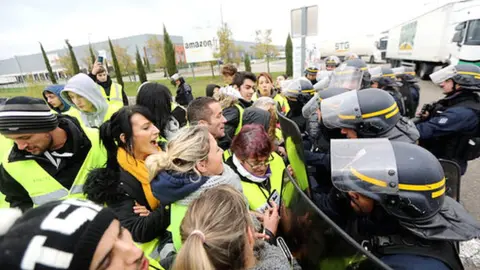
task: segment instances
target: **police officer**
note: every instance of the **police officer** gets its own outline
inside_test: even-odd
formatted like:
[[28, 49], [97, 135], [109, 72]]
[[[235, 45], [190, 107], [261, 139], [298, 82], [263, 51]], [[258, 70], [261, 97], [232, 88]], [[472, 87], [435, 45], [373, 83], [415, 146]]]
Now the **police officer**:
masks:
[[178, 73], [173, 74], [170, 79], [172, 84], [177, 87], [176, 95], [175, 98], [175, 102], [183, 106], [188, 106], [189, 103], [193, 100], [192, 89], [190, 85], [186, 83], [185, 79]]
[[453, 160], [460, 165], [462, 174], [466, 172], [468, 160], [472, 160], [480, 156], [479, 120], [480, 108], [480, 97], [473, 91], [480, 91], [480, 67], [470, 64], [461, 64], [446, 67], [430, 75], [433, 82], [440, 85], [443, 89], [444, 98], [434, 103], [430, 106], [424, 106], [421, 117], [422, 121], [416, 125], [420, 133], [420, 144], [431, 152], [438, 158]]
[[310, 81], [312, 85], [315, 85], [317, 83], [317, 79], [318, 68], [314, 67], [308, 67], [305, 71], [305, 77]]
[[350, 91], [325, 100], [321, 104], [321, 114], [323, 124], [328, 128], [340, 128], [342, 133], [348, 138], [387, 138], [391, 140], [415, 143], [419, 138], [419, 133], [412, 121], [401, 117], [398, 106], [393, 97], [386, 92], [379, 89], [371, 88], [358, 91]]
[[336, 69], [340, 64], [341, 63], [340, 59], [336, 56], [332, 55], [334, 56], [330, 56], [325, 59], [326, 70], [328, 71], [332, 71]]
[[7, 100], [5, 104], [0, 108], [0, 134], [16, 143], [2, 156], [2, 163], [0, 167], [0, 192], [4, 194], [11, 207], [18, 207], [23, 210], [55, 200], [73, 197], [84, 198], [83, 187], [87, 174], [91, 169], [104, 166], [106, 161], [106, 154], [100, 144], [97, 130], [87, 128], [82, 129], [77, 120], [68, 116], [53, 114], [44, 100], [28, 97], [15, 97]]
[[342, 66], [355, 68], [361, 71], [362, 73], [362, 77], [361, 84], [360, 88], [353, 88], [356, 89], [363, 89], [370, 88], [371, 80], [371, 76], [368, 69], [367, 65], [364, 60], [357, 58], [352, 58], [354, 59], [347, 60], [344, 62], [342, 64], [339, 68], [339, 69], [343, 69]]
[[372, 84], [371, 87], [376, 88], [382, 89], [388, 92], [394, 98], [397, 103], [399, 109], [402, 116], [406, 116], [407, 113], [405, 108], [404, 99], [401, 93], [396, 89], [399, 87], [399, 83], [397, 83], [395, 75], [392, 69], [387, 67], [377, 67], [369, 70], [371, 77]]
[[410, 67], [400, 67], [392, 69], [397, 79], [401, 84], [399, 91], [402, 94], [405, 106], [406, 111], [406, 115], [410, 118], [414, 118], [419, 103], [420, 93], [420, 86], [418, 85], [418, 81], [415, 76], [415, 71]]
[[290, 119], [296, 123], [300, 130], [300, 132], [304, 133], [306, 129], [306, 123], [307, 119], [302, 115], [302, 109], [305, 104], [313, 97], [316, 91], [313, 88], [311, 81], [307, 79], [302, 77], [291, 81], [286, 81], [284, 84], [283, 90], [282, 92], [287, 99], [290, 107], [290, 111], [285, 116]]
[[344, 61], [355, 59], [360, 59], [360, 58], [357, 54], [350, 52], [348, 52], [344, 57]]
[[[435, 269], [442, 270], [464, 269], [454, 245], [456, 241], [466, 241], [480, 236], [480, 224], [457, 202], [445, 195], [446, 183], [444, 172], [440, 163], [432, 154], [417, 145], [380, 139], [364, 139], [362, 140], [333, 140], [331, 150], [332, 182], [335, 188], [327, 195], [314, 194], [314, 200], [321, 210], [331, 217], [341, 226], [345, 228], [358, 239], [363, 240], [362, 245], [371, 251], [385, 263], [394, 269]], [[373, 269], [371, 265], [361, 269]]]

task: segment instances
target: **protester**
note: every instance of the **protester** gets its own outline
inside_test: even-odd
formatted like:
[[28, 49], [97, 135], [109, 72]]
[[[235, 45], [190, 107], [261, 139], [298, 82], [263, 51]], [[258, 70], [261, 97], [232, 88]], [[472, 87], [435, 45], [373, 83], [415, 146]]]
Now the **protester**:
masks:
[[286, 98], [281, 95], [277, 93], [274, 87], [273, 80], [270, 74], [268, 73], [263, 72], [258, 75], [257, 80], [257, 93], [258, 97], [270, 97], [277, 102], [281, 112], [285, 114], [290, 110], [290, 107]]
[[202, 125], [207, 127], [209, 132], [213, 135], [215, 139], [219, 139], [225, 136], [225, 126], [226, 120], [222, 113], [222, 109], [218, 101], [212, 98], [208, 97], [201, 97], [194, 99], [190, 104], [187, 109], [187, 118], [191, 126], [192, 125]]
[[240, 180], [230, 167], [224, 165], [222, 161], [222, 150], [217, 145], [215, 138], [208, 132], [207, 128], [200, 126], [185, 127], [181, 129], [175, 138], [168, 142], [165, 152], [158, 153], [149, 157], [146, 162], [148, 168], [152, 179], [151, 184], [151, 188], [153, 195], [165, 205], [171, 204], [171, 218], [170, 231], [172, 232], [173, 242], [177, 251], [178, 251], [181, 245], [179, 230], [181, 222], [189, 204], [205, 190], [212, 188], [221, 184], [229, 184], [240, 190], [241, 190]]
[[122, 107], [115, 103], [109, 105], [104, 97], [103, 97], [100, 88], [86, 75], [81, 73], [72, 77], [67, 83], [61, 93], [61, 97], [72, 107], [80, 111], [80, 119], [81, 124], [87, 127], [94, 127], [98, 128], [101, 124], [109, 119], [114, 112], [115, 112]]
[[222, 87], [218, 92], [214, 94], [214, 98], [219, 102], [222, 109], [222, 113], [226, 120], [225, 127], [225, 136], [224, 136], [218, 140], [218, 144], [223, 150], [227, 150], [230, 146], [232, 140], [235, 135], [239, 133], [242, 126], [242, 121], [244, 109], [240, 104], [239, 100], [241, 97], [239, 92], [234, 87], [230, 86]]
[[282, 91], [282, 83], [286, 80], [288, 79], [288, 75], [284, 74], [277, 76], [275, 84], [275, 88], [277, 89], [278, 93], [281, 93]]
[[233, 80], [233, 86], [240, 92], [241, 98], [239, 99], [240, 103], [240, 104], [243, 108], [247, 108], [251, 106], [252, 102], [252, 98], [255, 92], [254, 88], [256, 80], [257, 80], [255, 75], [253, 73], [249, 72], [237, 72], [234, 77]]
[[224, 83], [227, 85], [231, 85], [233, 84], [233, 80], [235, 75], [238, 71], [234, 64], [227, 64], [222, 67], [221, 71], [222, 77], [223, 75]]
[[110, 209], [104, 208], [89, 201], [74, 199], [50, 202], [28, 211], [22, 216], [20, 211], [16, 209], [0, 209], [0, 215], [2, 219], [2, 227], [0, 231], [0, 269], [21, 269], [44, 270], [64, 269], [71, 270], [100, 269], [104, 270], [125, 269], [137, 270], [162, 269], [157, 262], [148, 259], [134, 243], [128, 230], [122, 227], [115, 215]]
[[[144, 243], [143, 250], [152, 257], [157, 258], [154, 254], [159, 244], [159, 238], [164, 234], [169, 223], [169, 217], [163, 208], [163, 204], [154, 197], [152, 193], [147, 169], [145, 165], [145, 158], [160, 151], [157, 145], [159, 131], [153, 123], [153, 119], [148, 109], [139, 105], [124, 107], [113, 115], [111, 119], [103, 124], [100, 128], [100, 138], [107, 151], [108, 158], [106, 168], [97, 169], [90, 172], [84, 187], [84, 191], [88, 199], [100, 204], [105, 204], [115, 212], [121, 224], [131, 232], [135, 242]], [[133, 211], [142, 206], [146, 208], [148, 215], [142, 217]]]
[[165, 85], [154, 82], [144, 82], [138, 89], [136, 101], [136, 104], [146, 107], [151, 113], [154, 118], [154, 124], [160, 131], [160, 135], [159, 144], [164, 145], [177, 132], [179, 128], [185, 126], [187, 122], [186, 117], [186, 110], [172, 101], [172, 97], [169, 89]]
[[[275, 107], [271, 107], [267, 109], [254, 107], [253, 106], [245, 110], [243, 117], [243, 125], [256, 124], [263, 126], [268, 135], [269, 138], [274, 144], [275, 151], [280, 143], [280, 138], [277, 137], [278, 134], [277, 129], [277, 124], [278, 118], [276, 112]], [[280, 135], [281, 137], [281, 131], [279, 131]]]
[[121, 85], [112, 81], [110, 76], [107, 73], [107, 71], [101, 62], [95, 61], [92, 71], [87, 75], [102, 88], [102, 95], [106, 98], [108, 103], [115, 106], [120, 107], [124, 105], [127, 106], [128, 104], [128, 98], [124, 90]]
[[43, 97], [52, 110], [53, 110], [58, 113], [63, 113], [69, 111], [70, 107], [70, 105], [60, 96], [60, 92], [64, 89], [64, 85], [58, 85], [54, 84], [56, 85], [50, 85], [45, 88], [42, 93]]
[[11, 147], [10, 154], [4, 156], [0, 168], [0, 192], [4, 194], [11, 207], [18, 207], [23, 210], [46, 203], [50, 201], [72, 197], [83, 198], [82, 188], [87, 174], [91, 169], [103, 167], [105, 163], [105, 153], [99, 142], [97, 130], [86, 128], [82, 129], [77, 121], [69, 116], [53, 114], [43, 99], [20, 96], [8, 99], [4, 105], [0, 107], [0, 133], [8, 139], [12, 140], [16, 143]]
[[[263, 213], [269, 204], [267, 199], [271, 196], [275, 197], [279, 199], [282, 185], [283, 173], [285, 166], [283, 159], [274, 152], [274, 146], [263, 126], [256, 124], [252, 124], [243, 126], [241, 131], [233, 140], [231, 147], [232, 155], [226, 162], [240, 177], [244, 193], [248, 200], [251, 210], [257, 211]], [[279, 205], [279, 201], [275, 202]]]
[[208, 84], [206, 87], [206, 91], [205, 96], [209, 97], [213, 97], [215, 93], [218, 93], [221, 87], [219, 85], [213, 84]]
[[190, 85], [186, 83], [184, 77], [177, 73], [175, 73], [170, 79], [173, 85], [177, 87], [175, 102], [183, 106], [188, 106], [188, 105], [194, 98], [192, 94], [192, 89]]
[[[181, 225], [181, 236], [183, 245], [175, 261], [174, 270], [207, 269], [257, 269], [301, 269], [297, 263], [289, 261], [280, 248], [262, 240], [257, 239], [265, 236], [257, 234], [250, 214], [246, 206], [244, 196], [238, 191], [227, 185], [221, 185], [205, 192], [192, 202], [187, 211]], [[278, 225], [278, 206], [270, 209], [263, 216], [263, 223], [265, 228]]]

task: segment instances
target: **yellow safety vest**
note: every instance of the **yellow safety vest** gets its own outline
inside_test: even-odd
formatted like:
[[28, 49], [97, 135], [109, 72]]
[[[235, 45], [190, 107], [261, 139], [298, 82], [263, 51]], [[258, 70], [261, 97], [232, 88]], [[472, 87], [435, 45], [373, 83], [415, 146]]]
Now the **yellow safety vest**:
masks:
[[70, 198], [85, 198], [83, 191], [83, 186], [90, 170], [103, 167], [106, 162], [106, 154], [105, 150], [99, 141], [98, 130], [86, 128], [84, 130], [91, 143], [91, 148], [84, 161], [69, 191], [43, 169], [35, 160], [25, 160], [13, 162], [8, 161], [9, 152], [4, 156], [3, 163], [3, 167], [11, 176], [14, 179], [26, 189], [35, 207], [55, 200]]
[[105, 90], [102, 86], [99, 85], [102, 91], [101, 92], [104, 98], [106, 98], [108, 104], [110, 105], [114, 105], [120, 107], [120, 108], [124, 106], [123, 99], [122, 91], [122, 87], [121, 85], [114, 82], [112, 82], [110, 89], [110, 94], [108, 97]]
[[254, 94], [253, 94], [251, 99], [253, 102], [257, 100], [258, 99], [258, 95], [256, 91], [255, 90]]
[[277, 153], [273, 152], [273, 160], [270, 164], [271, 173], [270, 180], [270, 185], [271, 189], [269, 190], [260, 187], [255, 183], [253, 183], [242, 181], [241, 182], [244, 194], [249, 202], [250, 209], [255, 211], [265, 204], [270, 194], [275, 190], [277, 191], [280, 196], [281, 193], [283, 177], [283, 173], [285, 169], [285, 165], [283, 159]]
[[149, 260], [151, 265], [152, 264], [157, 267], [160, 266], [159, 262], [161, 259], [160, 252], [158, 251], [158, 247], [160, 243], [160, 241], [158, 238], [146, 243], [134, 243], [142, 250]]
[[180, 205], [176, 203], [172, 203], [171, 206], [171, 218], [170, 225], [167, 229], [171, 232], [174, 246], [177, 253], [180, 249], [182, 245], [181, 237], [180, 232], [180, 227], [184, 217], [188, 209], [188, 206]]
[[[0, 135], [0, 156], [5, 156], [6, 154], [13, 145], [14, 144], [13, 140], [11, 140], [7, 138], [2, 135]], [[0, 208], [9, 208], [9, 203], [5, 201], [5, 195], [1, 193], [0, 194]]]
[[239, 122], [235, 131], [234, 135], [237, 135], [240, 131], [243, 125], [243, 118], [244, 108], [238, 104], [233, 105], [239, 110]]
[[290, 111], [290, 107], [287, 99], [281, 95], [280, 94], [276, 94], [274, 98], [273, 98], [280, 106], [282, 113], [286, 114]]

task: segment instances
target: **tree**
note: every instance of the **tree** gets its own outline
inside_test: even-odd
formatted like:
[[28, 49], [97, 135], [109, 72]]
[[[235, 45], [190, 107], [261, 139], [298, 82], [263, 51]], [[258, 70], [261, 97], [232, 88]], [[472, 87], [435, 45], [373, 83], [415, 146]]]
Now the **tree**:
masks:
[[71, 77], [71, 76], [75, 75], [73, 68], [71, 59], [69, 55], [70, 54], [66, 54], [61, 56], [58, 58], [58, 61], [63, 68], [64, 68], [64, 72], [67, 77]]
[[112, 43], [110, 39], [111, 38], [108, 38], [110, 50], [112, 58], [113, 66], [115, 71], [117, 83], [120, 84], [124, 89], [124, 85], [122, 75], [118, 61], [116, 57], [116, 54]]
[[164, 32], [164, 47], [166, 64], [168, 75], [171, 76], [176, 73], [178, 72], [176, 65], [175, 56], [175, 52], [173, 44], [166, 29], [165, 24], [163, 28]]
[[250, 58], [248, 54], [245, 54], [244, 65], [245, 63], [245, 70], [249, 72], [251, 72], [251, 65]]
[[147, 80], [147, 78], [142, 60], [142, 58], [139, 52], [138, 47], [136, 47], [136, 60], [137, 72], [141, 83], [146, 82]]
[[[152, 55], [155, 60], [155, 66], [164, 70], [165, 71], [166, 64], [165, 57], [164, 45], [163, 44], [156, 36], [152, 36], [147, 42], [147, 47], [150, 51]], [[148, 62], [148, 58], [146, 56], [147, 60]]]
[[270, 59], [274, 57], [278, 54], [278, 51], [276, 47], [271, 44], [272, 40], [271, 36], [272, 30], [270, 29], [266, 29], [268, 30], [257, 30], [256, 33], [256, 44], [254, 47], [254, 49], [256, 53], [257, 58], [265, 58], [267, 62], [267, 70], [270, 74], [270, 69], [269, 62], [270, 64]]
[[232, 37], [232, 33], [227, 23], [224, 23], [221, 28], [217, 31], [217, 34], [219, 42], [219, 53], [215, 56], [221, 59], [226, 63], [230, 63], [234, 61], [232, 56], [235, 52], [235, 48]]
[[285, 47], [286, 63], [286, 72], [287, 76], [292, 77], [293, 75], [293, 46], [290, 34], [288, 34], [288, 35]]
[[69, 50], [70, 58], [72, 63], [72, 67], [73, 75], [80, 73], [80, 69], [75, 55], [73, 49], [73, 48], [70, 44], [68, 40], [68, 39], [65, 40], [68, 50]]
[[91, 61], [91, 65], [93, 66], [96, 61], [96, 57], [91, 44], [89, 42], [89, 50]]
[[118, 45], [113, 45], [115, 52], [116, 57], [118, 61], [119, 66], [122, 73], [122, 74], [130, 76], [131, 74], [135, 74], [136, 70], [136, 66], [134, 61], [131, 55], [127, 53], [127, 48], [122, 47]]
[[57, 82], [56, 78], [53, 73], [50, 63], [50, 62], [47, 56], [42, 44], [39, 41], [40, 45], [41, 51], [44, 59], [47, 70], [48, 70], [49, 78], [53, 84], [57, 84]]

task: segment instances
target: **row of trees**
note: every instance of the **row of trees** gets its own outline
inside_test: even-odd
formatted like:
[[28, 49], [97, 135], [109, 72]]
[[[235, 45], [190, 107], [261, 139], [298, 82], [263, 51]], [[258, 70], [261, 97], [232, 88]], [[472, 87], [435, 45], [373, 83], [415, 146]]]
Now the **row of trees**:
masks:
[[[138, 47], [136, 47], [135, 63], [127, 51], [127, 49], [113, 43], [108, 38], [111, 60], [117, 82], [123, 86], [122, 74], [131, 75], [137, 73], [142, 83], [147, 80], [146, 73], [158, 68], [164, 70], [164, 76], [171, 75], [178, 72], [175, 59], [175, 49], [165, 26], [163, 27], [164, 37], [163, 43], [155, 35], [148, 40], [146, 48], [143, 48], [143, 58]], [[234, 44], [232, 33], [228, 25], [224, 23], [217, 32], [219, 43], [219, 49], [215, 57], [221, 59], [226, 63], [234, 63], [239, 64], [241, 60], [239, 52], [245, 50], [240, 46]], [[270, 72], [269, 62], [278, 54], [278, 49], [273, 45], [271, 35], [273, 30], [269, 29], [267, 30], [257, 30], [255, 44], [252, 48], [257, 58], [265, 58], [267, 63], [267, 71]], [[65, 40], [68, 52], [69, 53], [59, 57], [58, 62], [65, 68], [65, 72], [69, 77], [80, 72], [80, 68], [73, 49], [68, 40]], [[287, 62], [286, 72], [288, 76], [293, 76], [293, 65], [292, 61], [293, 51], [292, 42], [289, 34], [286, 42], [285, 51]], [[90, 43], [87, 56], [81, 59], [90, 71], [97, 58], [94, 51]], [[55, 84], [57, 82], [42, 44], [40, 43], [41, 49], [49, 75], [51, 81]], [[249, 55], [245, 54], [244, 62], [246, 71], [251, 71], [251, 64]], [[147, 48], [155, 61], [155, 66], [151, 65], [148, 59], [146, 51]], [[213, 60], [210, 64], [213, 73], [213, 66], [217, 63]], [[107, 70], [109, 62], [105, 62]]]
[[[152, 70], [145, 50], [142, 58], [138, 47], [136, 47], [135, 63], [128, 53], [126, 48], [116, 45], [108, 38], [111, 63], [115, 72], [116, 81], [123, 86], [123, 74], [130, 75], [138, 74], [139, 78], [142, 83], [147, 80], [146, 72]], [[167, 72], [171, 75], [178, 72], [175, 59], [175, 51], [174, 46], [164, 25], [164, 39], [163, 43], [156, 38], [149, 40], [147, 44], [157, 62], [157, 67], [163, 68], [166, 76]], [[67, 76], [72, 76], [80, 72], [80, 67], [72, 47], [69, 41], [65, 40], [68, 53], [64, 55], [60, 56], [58, 60], [61, 66], [65, 68], [65, 72]], [[41, 43], [40, 46], [47, 70], [49, 74], [49, 77], [53, 84], [58, 83], [54, 75], [49, 60]], [[89, 55], [82, 60], [90, 71], [97, 59], [91, 44], [89, 44]], [[108, 61], [105, 61], [106, 65], [108, 71]]]

